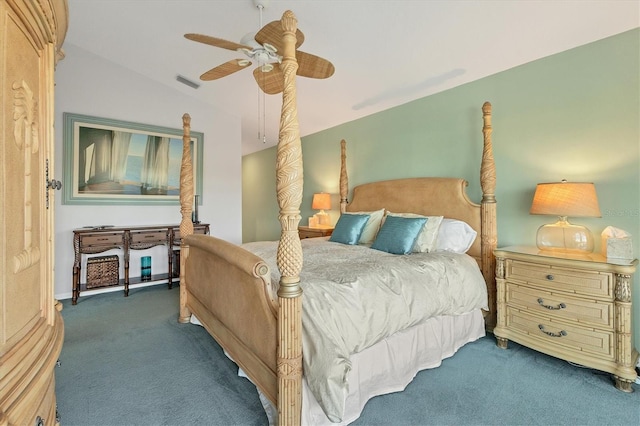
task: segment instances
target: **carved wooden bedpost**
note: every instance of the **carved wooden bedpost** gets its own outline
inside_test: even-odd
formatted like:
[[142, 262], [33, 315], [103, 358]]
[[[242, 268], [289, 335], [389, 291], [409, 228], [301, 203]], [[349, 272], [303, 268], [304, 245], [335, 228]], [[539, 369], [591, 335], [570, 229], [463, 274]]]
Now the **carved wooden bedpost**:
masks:
[[276, 163], [276, 184], [277, 198], [280, 209], [279, 219], [282, 229], [277, 252], [277, 263], [281, 276], [278, 298], [279, 302], [278, 325], [277, 373], [278, 379], [278, 416], [280, 425], [299, 425], [301, 421], [302, 349], [301, 289], [299, 284], [302, 265], [302, 249], [297, 228], [300, 221], [300, 209], [303, 187], [303, 168], [301, 144], [297, 112], [296, 89], [295, 79], [298, 66], [295, 53], [297, 21], [292, 11], [286, 11], [281, 18], [283, 33], [283, 60], [281, 66], [284, 76], [284, 89]]
[[185, 263], [189, 253], [189, 247], [184, 242], [187, 235], [193, 234], [193, 225], [191, 217], [194, 196], [193, 169], [191, 158], [190, 146], [191, 142], [190, 131], [190, 124], [191, 118], [186, 112], [183, 116], [183, 149], [182, 162], [180, 174], [180, 206], [181, 216], [180, 231], [182, 239], [180, 257], [180, 309], [178, 321], [184, 323], [189, 322], [191, 314], [186, 306], [187, 300], [187, 283], [185, 279]]
[[341, 141], [341, 158], [340, 181], [340, 212], [345, 213], [348, 202], [348, 178], [346, 166], [346, 142], [343, 138]]
[[492, 330], [496, 322], [496, 309], [495, 258], [493, 253], [497, 246], [496, 200], [495, 197], [496, 173], [491, 141], [492, 131], [491, 117], [492, 107], [489, 102], [485, 102], [482, 107], [484, 124], [483, 126], [484, 144], [480, 175], [481, 186], [483, 194], [481, 205], [482, 231], [481, 240], [482, 242], [481, 247], [482, 267], [484, 278], [487, 284], [489, 299], [488, 297], [489, 314], [485, 320], [486, 324], [488, 330]]

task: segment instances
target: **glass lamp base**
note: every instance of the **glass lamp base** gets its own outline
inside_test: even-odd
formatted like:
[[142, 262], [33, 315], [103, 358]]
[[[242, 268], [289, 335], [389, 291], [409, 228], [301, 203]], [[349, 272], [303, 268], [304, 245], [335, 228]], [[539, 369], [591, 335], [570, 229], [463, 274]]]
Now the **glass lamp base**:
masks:
[[572, 253], [591, 253], [594, 249], [594, 241], [592, 233], [586, 227], [569, 223], [565, 217], [560, 217], [558, 222], [541, 226], [537, 232], [536, 244], [540, 250], [553, 251], [558, 251]]
[[328, 214], [322, 210], [319, 212], [315, 214], [317, 215], [315, 215], [318, 219], [318, 225], [330, 225], [330, 218]]

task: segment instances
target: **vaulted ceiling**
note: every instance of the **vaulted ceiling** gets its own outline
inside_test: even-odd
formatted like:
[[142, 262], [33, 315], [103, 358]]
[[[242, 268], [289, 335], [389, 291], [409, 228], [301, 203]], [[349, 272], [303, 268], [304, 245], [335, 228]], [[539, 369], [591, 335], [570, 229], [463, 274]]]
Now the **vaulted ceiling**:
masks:
[[[328, 79], [318, 80], [301, 77], [297, 79], [300, 128], [303, 136], [503, 71], [525, 63], [635, 28], [640, 27], [640, 2], [636, 0], [267, 0], [262, 13], [251, 0], [68, 0], [70, 22], [65, 44], [72, 44], [156, 81], [241, 117], [243, 155], [277, 144], [281, 95], [266, 95], [263, 102], [251, 71], [243, 70], [218, 80], [203, 82], [198, 79], [203, 72], [232, 59], [242, 58], [244, 54], [186, 40], [184, 33], [198, 33], [237, 42], [247, 33], [257, 31], [261, 24], [280, 19], [284, 10], [292, 10], [305, 37], [301, 50], [330, 60], [335, 66], [335, 74]], [[199, 83], [201, 87], [194, 89], [176, 81], [178, 75]], [[264, 116], [266, 125], [266, 142], [257, 136], [263, 131], [260, 122]], [[258, 113], [264, 104], [264, 114]]]

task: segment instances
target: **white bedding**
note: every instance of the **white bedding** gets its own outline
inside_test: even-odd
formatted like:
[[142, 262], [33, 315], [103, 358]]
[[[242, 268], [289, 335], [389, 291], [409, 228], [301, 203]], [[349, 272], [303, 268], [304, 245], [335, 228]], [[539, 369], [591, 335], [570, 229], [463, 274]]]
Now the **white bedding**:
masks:
[[[361, 246], [349, 246], [317, 238], [302, 240], [304, 261], [300, 284], [303, 290], [303, 357], [305, 376], [309, 388], [331, 422], [339, 422], [344, 418], [346, 397], [349, 393], [348, 375], [352, 367], [350, 355], [360, 352], [400, 330], [419, 324], [432, 317], [460, 314], [487, 307], [487, 296], [485, 283], [475, 260], [467, 255], [444, 252], [432, 253], [416, 253], [404, 256], [394, 255]], [[271, 267], [273, 284], [280, 281], [275, 259], [277, 242], [244, 243], [243, 247], [261, 257]]]
[[[440, 366], [443, 360], [454, 355], [463, 345], [485, 336], [485, 323], [481, 309], [469, 313], [453, 316], [442, 316], [431, 318], [415, 326], [397, 333], [350, 357], [353, 369], [349, 372], [349, 393], [346, 399], [344, 416], [341, 422], [335, 424], [329, 420], [309, 389], [305, 378], [303, 376], [301, 424], [307, 426], [341, 426], [349, 424], [359, 418], [367, 402], [373, 397], [403, 390], [413, 379], [419, 371]], [[269, 421], [270, 426], [278, 425], [277, 408], [261, 392], [257, 390]], [[239, 368], [239, 375], [248, 379], [245, 373]]]
[[302, 425], [329, 426], [347, 425], [358, 418], [368, 400], [375, 396], [404, 390], [419, 371], [440, 366], [443, 359], [453, 356], [457, 350], [466, 344], [485, 336], [485, 324], [481, 310], [475, 310], [470, 313], [456, 316], [442, 316], [431, 318], [418, 325], [394, 334], [361, 352], [350, 356], [353, 367], [349, 374], [349, 393], [346, 399], [343, 420], [338, 424], [330, 422], [307, 387], [303, 385]]

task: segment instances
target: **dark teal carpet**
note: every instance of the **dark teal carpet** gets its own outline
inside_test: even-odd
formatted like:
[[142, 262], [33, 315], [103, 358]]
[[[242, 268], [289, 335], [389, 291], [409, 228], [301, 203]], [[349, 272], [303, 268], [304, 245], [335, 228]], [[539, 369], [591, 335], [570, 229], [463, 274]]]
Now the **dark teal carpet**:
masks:
[[[131, 290], [128, 299], [118, 292], [80, 298], [76, 307], [64, 300], [65, 340], [56, 374], [58, 407], [62, 425], [263, 425], [267, 423], [255, 389], [247, 379], [237, 377], [237, 367], [225, 357], [220, 348], [204, 329], [195, 325], [177, 323], [179, 290], [158, 286]], [[511, 343], [508, 350], [497, 349], [493, 337], [488, 336], [463, 348], [452, 358], [444, 361], [442, 367], [421, 372], [404, 392], [377, 397], [369, 401], [357, 425], [640, 425], [640, 386], [634, 385], [635, 393], [627, 394], [614, 389], [610, 375], [572, 365]]]

